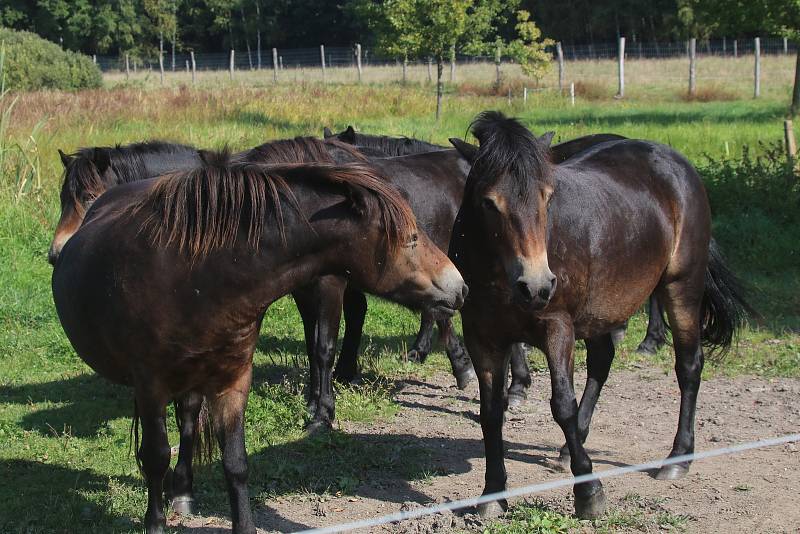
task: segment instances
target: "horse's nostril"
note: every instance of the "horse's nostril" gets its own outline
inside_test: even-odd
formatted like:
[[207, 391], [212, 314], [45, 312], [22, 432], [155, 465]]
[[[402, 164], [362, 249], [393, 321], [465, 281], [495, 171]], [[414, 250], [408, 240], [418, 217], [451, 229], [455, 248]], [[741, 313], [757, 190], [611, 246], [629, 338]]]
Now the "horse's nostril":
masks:
[[469, 291], [468, 285], [464, 284], [463, 283], [461, 295], [463, 301], [464, 300], [465, 301], [468, 295]]
[[520, 295], [524, 300], [526, 302], [530, 302], [533, 300], [533, 296], [527, 283], [523, 281], [519, 281], [516, 285], [517, 285], [517, 289]]
[[546, 288], [540, 288], [538, 292], [538, 297], [543, 300], [549, 300], [550, 296], [550, 289]]

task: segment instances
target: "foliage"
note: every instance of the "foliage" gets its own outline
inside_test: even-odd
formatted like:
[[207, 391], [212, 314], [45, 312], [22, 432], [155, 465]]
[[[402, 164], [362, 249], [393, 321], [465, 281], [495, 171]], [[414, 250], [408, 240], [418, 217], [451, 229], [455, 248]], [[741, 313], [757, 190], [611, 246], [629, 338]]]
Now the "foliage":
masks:
[[554, 45], [554, 41], [546, 38], [542, 39], [541, 31], [530, 18], [530, 12], [522, 10], [517, 13], [517, 23], [516, 27], [519, 37], [510, 42], [507, 47], [507, 52], [521, 67], [524, 74], [530, 78], [538, 79], [548, 72], [552, 63], [551, 55], [545, 50], [546, 46]]
[[537, 500], [531, 503], [524, 502], [513, 507], [507, 515], [507, 521], [492, 523], [483, 530], [483, 534], [565, 534], [580, 526], [579, 521], [571, 517], [560, 514], [551, 510], [545, 505]]
[[102, 83], [101, 73], [89, 58], [77, 53], [63, 50], [59, 47], [31, 33], [0, 28], [0, 41], [5, 42], [5, 86], [11, 90], [62, 89], [68, 90], [99, 87]]

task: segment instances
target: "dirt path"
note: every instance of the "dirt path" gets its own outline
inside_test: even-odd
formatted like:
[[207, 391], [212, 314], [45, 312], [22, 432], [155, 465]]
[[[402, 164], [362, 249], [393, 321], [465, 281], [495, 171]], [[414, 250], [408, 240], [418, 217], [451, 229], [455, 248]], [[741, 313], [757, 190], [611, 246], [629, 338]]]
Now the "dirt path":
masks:
[[[386, 514], [419, 505], [479, 495], [483, 485], [484, 464], [475, 385], [463, 393], [452, 386], [452, 377], [439, 375], [426, 382], [403, 381], [395, 397], [403, 409], [391, 422], [373, 425], [346, 423], [342, 429], [363, 439], [393, 441], [426, 448], [437, 471], [417, 482], [377, 475], [356, 490], [355, 496], [332, 497], [321, 503], [319, 498], [283, 498], [270, 501], [256, 512], [257, 524], [266, 531], [286, 531], [329, 525]], [[604, 482], [610, 509], [640, 518], [641, 522], [621, 521], [621, 530], [654, 531], [665, 527], [651, 518], [685, 516], [682, 524], [687, 532], [800, 532], [800, 446], [793, 444], [698, 462], [684, 480], [661, 482], [641, 473]], [[597, 470], [662, 458], [669, 450], [676, 428], [679, 396], [674, 377], [654, 370], [613, 371], [596, 411], [587, 447]], [[800, 427], [800, 381], [789, 379], [738, 378], [709, 380], [702, 384], [697, 417], [697, 450], [704, 450], [741, 442], [797, 432]], [[507, 418], [504, 435], [507, 447], [508, 486], [514, 487], [561, 478], [565, 475], [550, 468], [547, 461], [555, 456], [564, 438], [549, 413], [549, 377], [536, 375], [529, 402]], [[473, 516], [448, 514], [415, 520], [374, 530], [381, 532], [437, 532], [480, 530], [480, 521]], [[559, 489], [538, 496], [550, 507], [567, 515], [573, 511], [571, 490]], [[183, 523], [193, 532], [213, 532], [226, 522], [197, 518]]]

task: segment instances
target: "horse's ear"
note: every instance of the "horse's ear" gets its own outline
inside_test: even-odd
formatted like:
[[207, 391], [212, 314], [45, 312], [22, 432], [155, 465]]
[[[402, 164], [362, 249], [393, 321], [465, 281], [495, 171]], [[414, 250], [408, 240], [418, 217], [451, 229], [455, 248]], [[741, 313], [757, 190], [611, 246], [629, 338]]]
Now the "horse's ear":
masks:
[[544, 145], [548, 147], [550, 146], [555, 135], [555, 131], [549, 131], [539, 137], [539, 141], [543, 143]]
[[66, 169], [72, 161], [70, 156], [66, 154], [60, 149], [58, 149], [58, 151], [62, 164]]
[[340, 140], [351, 144], [355, 144], [356, 133], [352, 125], [348, 125], [348, 126], [339, 136]]
[[449, 141], [455, 148], [470, 164], [473, 163], [477, 155], [478, 147], [462, 140], [458, 138], [450, 138]]
[[110, 155], [108, 150], [103, 148], [94, 148], [93, 153], [92, 162], [101, 174], [107, 170], [111, 165]]
[[324, 138], [326, 139], [334, 136], [334, 134], [330, 128], [326, 127], [324, 127], [323, 132]]
[[363, 218], [367, 216], [369, 212], [369, 208], [366, 196], [366, 191], [361, 187], [350, 185], [347, 190], [347, 199], [351, 209], [361, 218]]

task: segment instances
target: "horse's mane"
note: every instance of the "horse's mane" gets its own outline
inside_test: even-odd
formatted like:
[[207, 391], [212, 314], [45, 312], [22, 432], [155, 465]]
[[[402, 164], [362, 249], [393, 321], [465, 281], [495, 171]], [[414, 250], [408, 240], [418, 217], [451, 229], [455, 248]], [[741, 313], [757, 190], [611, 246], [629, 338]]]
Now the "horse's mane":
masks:
[[473, 170], [478, 169], [477, 175], [483, 177], [497, 177], [505, 174], [513, 176], [515, 184], [521, 193], [526, 194], [535, 181], [544, 182], [552, 186], [550, 150], [516, 119], [510, 118], [497, 111], [486, 111], [479, 114], [470, 126], [471, 131], [480, 142], [480, 146], [473, 164]]
[[[149, 141], [125, 145], [117, 145], [113, 147], [90, 147], [82, 148], [69, 155], [71, 160], [65, 171], [65, 186], [76, 211], [83, 213], [85, 209], [83, 199], [96, 199], [111, 186], [141, 180], [145, 175], [145, 158], [150, 155], [157, 154], [166, 154], [195, 151], [195, 147], [161, 141]], [[108, 160], [110, 165], [118, 179], [117, 183], [111, 184], [105, 183], [97, 168], [95, 162], [101, 157]]]
[[336, 163], [330, 152], [331, 147], [342, 150], [356, 161], [366, 161], [366, 157], [354, 147], [345, 143], [331, 139], [322, 140], [314, 137], [296, 137], [292, 139], [277, 140], [265, 143], [235, 156], [234, 160], [238, 162], [265, 163]]
[[353, 145], [360, 147], [376, 150], [388, 157], [392, 157], [445, 150], [446, 147], [407, 137], [395, 137], [370, 135], [358, 133], [353, 133]]
[[302, 215], [297, 200], [289, 184], [295, 182], [308, 184], [314, 182], [366, 191], [375, 199], [386, 233], [386, 248], [391, 251], [407, 241], [416, 231], [416, 220], [409, 206], [400, 193], [370, 167], [359, 163], [338, 166], [326, 163], [269, 165], [231, 159], [228, 152], [215, 153], [203, 152], [203, 165], [195, 169], [173, 173], [159, 178], [143, 199], [128, 208], [147, 215], [141, 230], [158, 246], [176, 246], [193, 260], [201, 258], [216, 250], [233, 246], [241, 229], [246, 229], [248, 246], [257, 250], [269, 210], [273, 212], [285, 244], [282, 207], [285, 202]]

